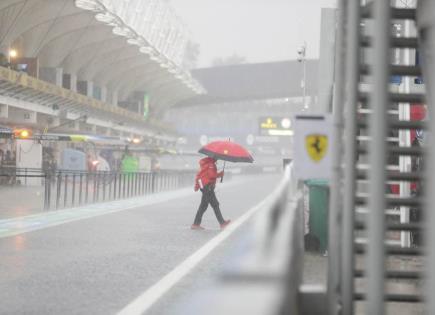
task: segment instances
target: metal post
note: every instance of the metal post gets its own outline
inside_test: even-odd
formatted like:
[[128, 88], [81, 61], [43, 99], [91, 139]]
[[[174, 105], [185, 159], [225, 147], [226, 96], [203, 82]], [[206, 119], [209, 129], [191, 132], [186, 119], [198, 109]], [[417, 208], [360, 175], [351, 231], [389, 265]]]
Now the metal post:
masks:
[[50, 203], [50, 199], [49, 190], [51, 186], [49, 185], [51, 185], [49, 181], [49, 176], [46, 172], [44, 179], [45, 178], [44, 184], [45, 189], [44, 190], [44, 210], [49, 210], [50, 206], [49, 201]]
[[126, 174], [126, 195], [123, 197], [127, 198], [129, 197], [130, 189], [130, 183], [131, 173], [127, 173], [129, 174]]
[[76, 205], [75, 204], [75, 190], [76, 178], [76, 174], [71, 175], [73, 176], [72, 187], [72, 206]]
[[348, 14], [346, 44], [347, 51], [346, 58], [346, 80], [347, 84], [346, 88], [345, 117], [345, 133], [346, 135], [344, 143], [345, 150], [344, 183], [344, 197], [342, 219], [342, 271], [341, 286], [342, 314], [350, 315], [354, 313], [354, 308], [353, 304], [354, 296], [354, 270], [355, 266], [354, 255], [354, 243], [355, 239], [354, 235], [355, 207], [356, 181], [356, 169], [355, 165], [357, 160], [356, 156], [357, 118], [358, 91], [359, 77], [360, 53], [360, 38], [361, 34], [360, 25], [360, 1], [349, 1], [347, 10]]
[[93, 202], [95, 203], [97, 199], [96, 200], [97, 196], [97, 174], [95, 173], [93, 173]]
[[61, 172], [59, 172], [57, 176], [57, 183], [56, 196], [56, 200], [55, 209], [57, 210], [59, 207], [60, 201], [61, 189], [61, 185], [62, 179]]
[[128, 180], [128, 191], [127, 196], [128, 198], [131, 197], [133, 188], [133, 178], [134, 174], [133, 173], [129, 173]]
[[386, 188], [387, 142], [388, 118], [387, 113], [389, 100], [389, 79], [391, 23], [391, 12], [390, 1], [376, 0], [374, 4], [374, 42], [372, 65], [373, 73], [371, 80], [372, 88], [370, 106], [372, 113], [370, 121], [370, 130], [369, 158], [370, 164], [368, 212], [368, 255], [366, 266], [368, 276], [367, 291], [367, 314], [378, 315], [384, 314], [385, 310], [384, 300], [385, 292], [384, 288], [385, 266], [385, 222], [386, 200]]
[[86, 174], [86, 188], [85, 197], [85, 201], [86, 205], [88, 203], [89, 187], [89, 177], [90, 175], [88, 171]]
[[150, 190], [151, 184], [150, 185], [151, 179], [151, 173], [146, 173], [146, 189], [145, 193], [148, 194], [150, 193], [151, 189]]
[[50, 210], [51, 208], [51, 200], [52, 196], [51, 198], [52, 186], [52, 174], [49, 174], [48, 177], [48, 208], [46, 209]]
[[123, 176], [123, 194], [122, 198], [125, 198], [126, 196], [126, 175], [128, 174], [124, 173]]
[[66, 208], [67, 203], [67, 199], [68, 191], [67, 193], [68, 185], [68, 174], [65, 174], [64, 177], [64, 208]]
[[79, 205], [83, 204], [82, 203], [82, 198], [83, 182], [83, 173], [80, 173], [80, 177], [79, 190]]
[[435, 74], [435, 21], [433, 17], [433, 12], [435, 12], [435, 1], [429, 0], [421, 0], [418, 2], [417, 21], [420, 33], [421, 47], [420, 52], [423, 58], [423, 70], [424, 80], [426, 87], [427, 101], [429, 108], [428, 115], [429, 125], [428, 123], [429, 131], [427, 142], [428, 153], [425, 172], [431, 175], [427, 175], [425, 184], [426, 190], [424, 193], [425, 197], [424, 209], [425, 209], [424, 215], [425, 221], [424, 225], [425, 245], [428, 258], [425, 264], [425, 273], [426, 279], [424, 292], [427, 303], [426, 310], [426, 314], [435, 314], [435, 300], [432, 295], [435, 291], [435, 227], [435, 211], [433, 211], [433, 205], [435, 205], [435, 195], [433, 192], [435, 185], [435, 154]]
[[112, 197], [112, 191], [113, 177], [113, 173], [108, 173], [109, 177], [109, 182], [107, 184], [109, 187], [109, 191], [108, 196], [109, 194], [109, 201]]
[[106, 196], [106, 185], [107, 185], [106, 181], [107, 179], [106, 172], [105, 172], [102, 174], [103, 180], [102, 179], [103, 185], [103, 200], [102, 200], [104, 203]]
[[116, 188], [117, 183], [118, 173], [115, 173], [114, 176], [114, 180], [113, 195], [113, 199], [116, 200], [116, 196], [117, 188], [116, 190], [117, 186]]
[[306, 43], [304, 43], [303, 63], [303, 107], [304, 109], [307, 108], [306, 99]]
[[154, 193], [156, 192], [156, 174], [154, 171], [151, 175], [151, 192]]
[[136, 173], [136, 195], [137, 197], [140, 193], [140, 173]]
[[333, 139], [335, 139], [335, 148], [333, 152], [333, 170], [331, 178], [331, 188], [328, 224], [328, 274], [327, 285], [328, 311], [330, 315], [334, 315], [338, 314], [338, 297], [340, 281], [340, 230], [332, 227], [341, 227], [342, 191], [342, 143], [344, 88], [345, 76], [343, 64], [345, 60], [344, 38], [345, 34], [345, 21], [347, 1], [343, 0], [339, 0], [338, 5], [338, 19], [336, 35], [335, 76], [333, 110]]
[[[399, 146], [410, 147], [411, 145], [411, 130], [399, 130]], [[398, 103], [399, 111], [399, 120], [406, 121], [410, 120], [410, 103]], [[411, 156], [401, 156], [399, 158], [399, 164], [400, 172], [411, 172]], [[400, 191], [400, 198], [411, 197], [411, 183], [408, 181], [402, 181], [399, 183]], [[400, 223], [409, 223], [410, 219], [410, 208], [405, 206], [400, 206]], [[411, 247], [411, 233], [408, 231], [401, 231], [401, 247]], [[403, 82], [399, 87], [400, 92], [408, 94], [410, 93], [410, 87], [411, 79], [408, 75], [402, 78]], [[411, 56], [410, 49], [405, 49], [403, 52], [403, 59], [400, 61], [400, 53], [399, 56], [399, 64], [402, 60], [404, 66], [413, 64]], [[404, 37], [407, 38], [411, 36], [411, 21], [406, 19], [403, 23], [404, 29]], [[408, 7], [407, 3], [400, 0], [395, 0], [395, 7]]]

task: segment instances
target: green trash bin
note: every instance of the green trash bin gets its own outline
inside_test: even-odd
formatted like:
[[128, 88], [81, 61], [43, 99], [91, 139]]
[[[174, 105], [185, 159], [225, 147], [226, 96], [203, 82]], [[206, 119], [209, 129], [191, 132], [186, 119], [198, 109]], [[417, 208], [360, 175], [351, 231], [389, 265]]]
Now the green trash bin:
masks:
[[328, 242], [328, 223], [329, 201], [329, 185], [327, 180], [312, 179], [305, 181], [305, 185], [308, 187], [309, 221], [309, 232], [311, 235], [316, 237], [319, 242], [319, 248], [321, 252], [325, 252], [327, 250]]

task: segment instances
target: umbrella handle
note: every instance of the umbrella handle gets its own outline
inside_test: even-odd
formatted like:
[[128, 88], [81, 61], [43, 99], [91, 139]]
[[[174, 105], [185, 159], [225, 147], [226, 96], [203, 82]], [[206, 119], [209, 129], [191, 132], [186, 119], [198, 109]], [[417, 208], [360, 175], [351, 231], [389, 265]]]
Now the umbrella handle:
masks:
[[[226, 161], [224, 161], [223, 172], [225, 169]], [[222, 184], [223, 180], [223, 177], [225, 176], [222, 176], [221, 179], [220, 183], [221, 182]]]

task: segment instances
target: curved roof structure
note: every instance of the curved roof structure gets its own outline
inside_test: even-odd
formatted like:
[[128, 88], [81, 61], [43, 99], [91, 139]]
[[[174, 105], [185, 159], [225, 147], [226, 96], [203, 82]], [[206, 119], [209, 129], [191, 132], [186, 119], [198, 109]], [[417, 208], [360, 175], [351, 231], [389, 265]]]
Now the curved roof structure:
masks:
[[20, 57], [37, 58], [40, 68], [63, 68], [63, 73], [71, 75], [75, 80], [92, 82], [96, 86], [106, 90], [109, 94], [116, 93], [119, 100], [127, 99], [133, 91], [143, 91], [149, 96], [151, 105], [155, 108], [164, 108], [184, 99], [203, 93], [204, 89], [183, 67], [184, 52], [188, 39], [188, 33], [184, 25], [164, 0], [1, 0], [0, 5], [0, 48], [6, 53], [11, 46], [16, 49]]

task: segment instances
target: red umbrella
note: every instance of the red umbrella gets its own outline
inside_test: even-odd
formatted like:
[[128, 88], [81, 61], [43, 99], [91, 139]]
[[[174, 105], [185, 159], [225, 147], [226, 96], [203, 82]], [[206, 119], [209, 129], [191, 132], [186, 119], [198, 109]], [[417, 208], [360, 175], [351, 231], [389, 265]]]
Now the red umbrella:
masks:
[[245, 148], [238, 144], [233, 142], [227, 141], [215, 141], [206, 145], [199, 150], [199, 152], [213, 158], [217, 160], [221, 160], [233, 162], [244, 162], [251, 163], [254, 161], [251, 155]]

